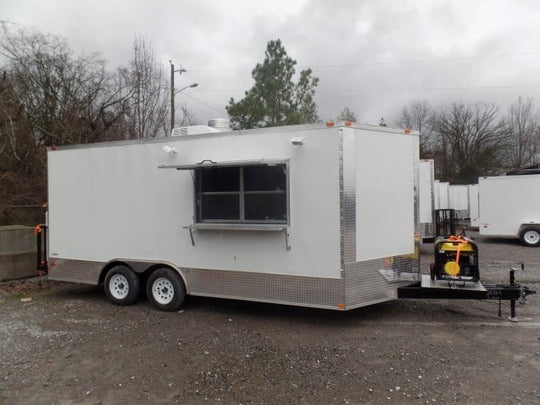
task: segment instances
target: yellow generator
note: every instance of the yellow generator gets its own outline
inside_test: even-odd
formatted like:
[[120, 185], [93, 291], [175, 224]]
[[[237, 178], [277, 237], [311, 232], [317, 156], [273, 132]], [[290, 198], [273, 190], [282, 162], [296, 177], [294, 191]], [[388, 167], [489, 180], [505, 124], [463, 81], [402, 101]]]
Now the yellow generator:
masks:
[[461, 236], [451, 236], [449, 237], [436, 239], [434, 243], [435, 255], [435, 263], [431, 264], [430, 270], [431, 280], [460, 281], [470, 281], [474, 282], [479, 281], [478, 254], [478, 247], [471, 239]]

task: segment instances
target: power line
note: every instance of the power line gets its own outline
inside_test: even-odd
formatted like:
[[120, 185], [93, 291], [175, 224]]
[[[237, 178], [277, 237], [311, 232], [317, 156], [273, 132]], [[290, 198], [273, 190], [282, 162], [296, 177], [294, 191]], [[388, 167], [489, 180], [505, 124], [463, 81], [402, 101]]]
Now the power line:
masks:
[[533, 52], [512, 53], [488, 55], [467, 56], [427, 59], [419, 59], [395, 61], [378, 62], [374, 62], [354, 64], [337, 64], [319, 65], [315, 65], [314, 68], [339, 68], [344, 67], [351, 68], [369, 66], [391, 65], [398, 64], [430, 63], [467, 60], [475, 60], [492, 58], [496, 58], [520, 56], [540, 55], [540, 51], [531, 51]]
[[540, 87], [540, 84], [532, 84], [530, 85], [510, 85], [480, 86], [449, 87], [427, 88], [406, 88], [398, 89], [400, 88], [374, 89], [319, 89], [316, 91], [325, 92], [396, 92], [419, 91], [451, 91], [474, 90], [502, 89], [514, 89], [525, 88]]
[[[388, 61], [344, 64], [317, 64], [312, 66], [312, 69], [321, 68], [355, 68], [373, 66], [407, 64], [430, 63], [445, 62], [465, 60], [476, 60], [494, 58], [540, 55], [540, 51], [530, 51], [524, 52], [507, 53], [488, 55], [458, 56], [442, 58], [434, 58]], [[252, 70], [254, 67], [213, 67], [211, 68], [190, 68], [190, 71], [197, 71], [202, 72], [206, 71], [210, 72], [215, 71], [235, 71]]]
[[[349, 88], [333, 89], [317, 88], [315, 92], [329, 93], [333, 92], [337, 93], [348, 92], [389, 92], [422, 91], [442, 91], [465, 90], [499, 89], [530, 88], [540, 87], [540, 84], [527, 84], [523, 85], [503, 85], [481, 86], [442, 87], [431, 87], [409, 88]], [[206, 92], [216, 92], [233, 93], [238, 91], [238, 89], [205, 89]], [[194, 98], [194, 97], [186, 94], [182, 94], [193, 99], [203, 104], [203, 102]], [[213, 109], [213, 107], [207, 106], [208, 107]]]
[[196, 98], [191, 95], [190, 95], [183, 93], [182, 94], [182, 95], [193, 100], [206, 107], [220, 114], [224, 114], [224, 110], [219, 110], [215, 108]]

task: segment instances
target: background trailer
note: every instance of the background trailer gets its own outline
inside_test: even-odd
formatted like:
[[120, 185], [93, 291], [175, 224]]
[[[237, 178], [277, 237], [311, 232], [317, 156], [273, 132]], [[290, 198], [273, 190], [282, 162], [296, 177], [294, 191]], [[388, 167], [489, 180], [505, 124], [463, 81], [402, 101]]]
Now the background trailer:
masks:
[[540, 173], [531, 175], [517, 175], [479, 178], [479, 218], [481, 235], [502, 237], [519, 238], [522, 244], [529, 246], [540, 246]]
[[345, 310], [397, 298], [397, 288], [420, 279], [415, 237], [418, 230], [418, 202], [414, 192], [418, 179], [418, 134], [378, 126], [332, 127], [321, 124], [177, 136], [147, 140], [61, 147], [48, 150], [49, 190], [49, 279], [92, 284], [104, 283], [107, 296], [114, 304], [125, 305], [134, 303], [145, 285], [149, 301], [161, 310], [173, 310], [181, 305], [185, 294], [250, 300]]

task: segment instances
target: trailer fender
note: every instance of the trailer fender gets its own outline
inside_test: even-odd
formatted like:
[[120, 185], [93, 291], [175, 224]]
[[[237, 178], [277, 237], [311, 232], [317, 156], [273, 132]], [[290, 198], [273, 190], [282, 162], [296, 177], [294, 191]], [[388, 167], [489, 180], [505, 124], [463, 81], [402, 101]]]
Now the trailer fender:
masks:
[[157, 263], [154, 263], [146, 268], [144, 272], [145, 276], [148, 277], [155, 271], [159, 269], [166, 268], [170, 269], [179, 275], [183, 283], [185, 288], [186, 294], [190, 294], [190, 287], [185, 276], [183, 269], [176, 266], [168, 262], [161, 262]]

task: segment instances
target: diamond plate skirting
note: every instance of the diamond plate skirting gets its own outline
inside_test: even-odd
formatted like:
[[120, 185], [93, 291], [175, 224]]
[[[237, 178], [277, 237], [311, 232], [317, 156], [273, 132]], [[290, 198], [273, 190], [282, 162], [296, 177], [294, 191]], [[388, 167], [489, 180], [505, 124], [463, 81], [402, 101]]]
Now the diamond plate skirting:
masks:
[[315, 307], [334, 309], [342, 308], [343, 284], [342, 279], [334, 279], [245, 272], [196, 269], [185, 269], [184, 273], [190, 288], [190, 294], [195, 295], [238, 299]]
[[89, 261], [50, 258], [49, 265], [48, 280], [65, 281], [96, 285], [99, 283], [99, 277], [105, 263]]

